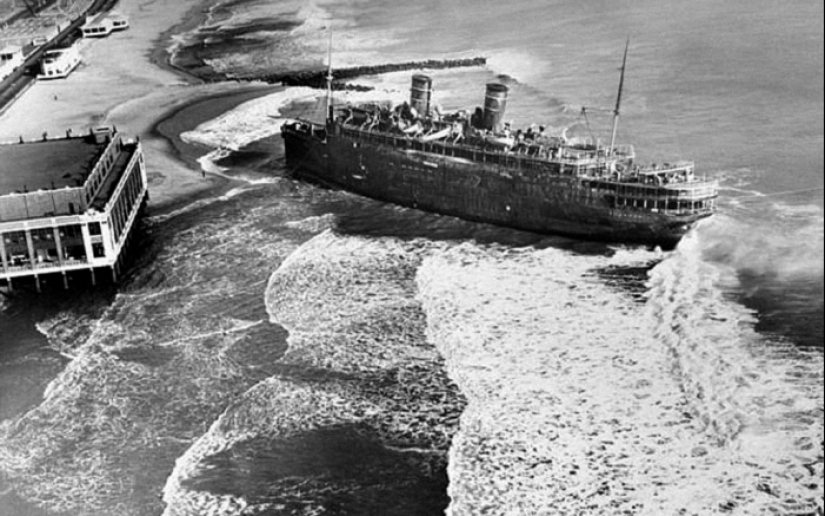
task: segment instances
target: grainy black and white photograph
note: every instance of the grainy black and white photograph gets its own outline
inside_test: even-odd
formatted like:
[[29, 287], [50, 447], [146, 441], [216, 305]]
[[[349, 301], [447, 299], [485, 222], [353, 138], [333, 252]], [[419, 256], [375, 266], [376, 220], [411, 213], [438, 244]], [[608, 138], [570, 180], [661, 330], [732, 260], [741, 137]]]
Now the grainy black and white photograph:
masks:
[[578, 0], [0, 0], [0, 516], [823, 516], [824, 236], [823, 3], [815, 0]]

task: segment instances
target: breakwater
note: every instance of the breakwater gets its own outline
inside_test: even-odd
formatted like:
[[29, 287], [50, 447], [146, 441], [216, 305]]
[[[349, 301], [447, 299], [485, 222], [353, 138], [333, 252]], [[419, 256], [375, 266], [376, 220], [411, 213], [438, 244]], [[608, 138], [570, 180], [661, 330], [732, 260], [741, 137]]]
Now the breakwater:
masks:
[[[367, 75], [376, 75], [393, 72], [422, 69], [444, 69], [465, 67], [482, 66], [486, 64], [486, 57], [475, 57], [473, 58], [429, 60], [350, 67], [333, 70], [333, 81], [343, 81]], [[305, 86], [315, 88], [326, 88], [326, 78], [328, 70], [319, 70], [291, 71], [268, 74], [260, 74], [238, 77], [237, 80], [255, 80], [264, 81], [271, 84], [280, 83], [287, 86]], [[353, 86], [333, 82], [333, 89], [349, 89]]]

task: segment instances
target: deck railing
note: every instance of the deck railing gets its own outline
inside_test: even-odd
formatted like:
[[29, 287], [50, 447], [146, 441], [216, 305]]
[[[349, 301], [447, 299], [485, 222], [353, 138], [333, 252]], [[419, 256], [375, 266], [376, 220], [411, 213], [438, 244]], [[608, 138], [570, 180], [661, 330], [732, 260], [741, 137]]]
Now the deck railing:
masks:
[[[553, 157], [485, 148], [442, 140], [427, 141], [399, 134], [353, 127], [339, 126], [341, 135], [349, 137], [361, 142], [369, 142], [390, 145], [395, 148], [431, 153], [446, 157], [469, 159], [474, 162], [498, 164], [502, 167], [528, 171], [532, 170], [555, 175], [575, 176], [591, 180], [593, 187], [616, 191], [617, 195], [641, 200], [692, 201], [714, 198], [719, 193], [716, 181], [693, 177], [694, 163], [686, 161], [652, 167], [635, 167], [622, 173], [612, 174], [611, 167], [633, 156], [633, 148], [629, 145], [617, 146], [613, 156], [590, 150], [567, 148]], [[324, 129], [318, 124], [302, 121], [312, 131]], [[668, 182], [658, 183], [654, 177], [659, 176], [670, 176]], [[639, 181], [650, 178], [650, 183]]]

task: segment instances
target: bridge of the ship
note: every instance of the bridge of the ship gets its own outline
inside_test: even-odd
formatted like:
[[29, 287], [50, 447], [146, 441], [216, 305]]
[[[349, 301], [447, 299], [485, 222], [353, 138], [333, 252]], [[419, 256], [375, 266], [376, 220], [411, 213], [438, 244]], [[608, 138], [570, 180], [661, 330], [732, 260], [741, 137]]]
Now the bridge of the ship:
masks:
[[646, 168], [633, 168], [628, 175], [608, 178], [594, 178], [584, 182], [585, 186], [600, 188], [612, 192], [611, 198], [615, 207], [644, 209], [656, 212], [671, 214], [713, 214], [718, 193], [718, 182], [694, 176], [694, 163], [686, 161], [673, 164], [656, 165]]

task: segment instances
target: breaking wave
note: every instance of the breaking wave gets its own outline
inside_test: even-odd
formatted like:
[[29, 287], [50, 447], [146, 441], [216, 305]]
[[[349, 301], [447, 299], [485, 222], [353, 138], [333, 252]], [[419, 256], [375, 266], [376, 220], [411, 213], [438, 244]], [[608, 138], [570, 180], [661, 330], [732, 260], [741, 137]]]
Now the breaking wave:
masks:
[[[444, 472], [448, 447], [463, 400], [444, 373], [440, 356], [424, 338], [425, 320], [414, 294], [414, 277], [422, 249], [430, 244], [338, 236], [327, 230], [295, 250], [269, 279], [265, 301], [272, 320], [289, 330], [288, 349], [276, 365], [279, 374], [260, 383], [238, 398], [179, 460], [164, 489], [167, 516], [217, 511], [222, 514], [267, 511], [295, 514], [319, 513], [332, 507], [364, 514], [433, 514], [447, 506], [443, 488], [432, 487]], [[300, 227], [328, 224], [324, 218], [300, 221]]]
[[518, 508], [523, 514], [540, 513], [550, 506], [559, 514], [589, 513], [676, 514], [806, 514], [822, 508], [822, 362], [820, 354], [778, 362], [753, 330], [753, 314], [720, 294], [713, 269], [697, 252], [700, 231], [652, 269], [644, 303], [600, 281], [594, 271], [607, 268], [640, 267], [655, 257], [640, 251], [622, 251], [610, 257], [577, 256], [556, 249], [515, 251], [464, 245], [425, 258], [418, 276], [420, 296], [428, 317], [428, 335], [445, 357], [449, 373], [469, 401], [450, 454], [450, 515], [473, 514], [485, 508]]
[[[771, 202], [769, 198], [752, 196], [742, 199], [733, 198], [728, 200], [730, 204], [730, 215], [719, 214], [701, 227], [702, 252], [709, 261], [729, 265], [733, 270], [783, 281], [805, 280], [822, 283], [824, 266], [821, 258], [825, 249], [825, 214], [820, 206], [787, 204]], [[757, 226], [753, 220], [765, 220]]]
[[[17, 419], [0, 422], [0, 466], [4, 482], [22, 497], [46, 510], [87, 514], [158, 514], [162, 508], [155, 491], [165, 483], [171, 464], [217, 418], [231, 399], [272, 374], [268, 368], [283, 351], [282, 336], [268, 321], [261, 299], [268, 269], [309, 236], [292, 231], [282, 236], [265, 233], [258, 220], [267, 219], [267, 227], [282, 216], [293, 217], [300, 211], [279, 203], [279, 213], [266, 212], [266, 206], [256, 206], [257, 211], [236, 209], [244, 196], [235, 196], [215, 208], [215, 215], [179, 228], [171, 218], [148, 253], [152, 262], [138, 269], [128, 285], [95, 316], [79, 319], [71, 313], [57, 315], [39, 325], [53, 347], [72, 359], [49, 385], [40, 404]], [[220, 217], [220, 210], [234, 210], [232, 218]]]
[[[152, 267], [98, 319], [76, 330], [59, 317], [42, 325], [55, 347], [75, 356], [47, 391], [44, 403], [16, 422], [0, 424], [2, 468], [27, 498], [52, 509], [136, 513], [133, 506], [113, 507], [116, 499], [157, 508], [145, 486], [164, 484], [165, 515], [322, 511], [341, 503], [354, 513], [393, 513], [415, 507], [419, 514], [474, 514], [483, 510], [607, 514], [805, 514], [822, 509], [822, 357], [756, 333], [754, 312], [724, 294], [738, 279], [739, 254], [715, 252], [733, 223], [721, 217], [702, 224], [670, 254], [618, 247], [598, 254], [455, 241], [403, 240], [337, 235], [334, 214], [317, 215], [297, 206], [278, 205], [279, 222], [261, 207], [241, 221], [207, 222], [180, 233]], [[203, 266], [216, 253], [236, 265], [230, 279]], [[140, 475], [148, 452], [161, 463], [178, 456], [170, 476], [162, 469]], [[641, 288], [605, 280], [605, 271], [634, 271]], [[157, 274], [167, 275], [164, 289], [146, 288]], [[264, 286], [253, 272], [276, 268]], [[781, 274], [800, 274], [776, 261]], [[267, 230], [274, 224], [283, 230], [277, 239]], [[257, 265], [247, 267], [253, 247]]]
[[244, 146], [267, 137], [280, 134], [280, 127], [289, 120], [282, 117], [280, 110], [292, 102], [314, 100], [320, 95], [318, 91], [310, 88], [291, 88], [248, 101], [214, 119], [200, 125], [193, 130], [181, 133], [180, 137], [185, 141], [191, 143], [198, 143], [214, 149], [229, 150], [238, 150]]

